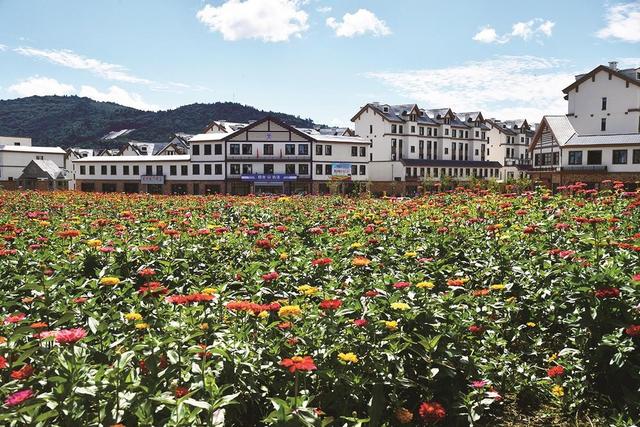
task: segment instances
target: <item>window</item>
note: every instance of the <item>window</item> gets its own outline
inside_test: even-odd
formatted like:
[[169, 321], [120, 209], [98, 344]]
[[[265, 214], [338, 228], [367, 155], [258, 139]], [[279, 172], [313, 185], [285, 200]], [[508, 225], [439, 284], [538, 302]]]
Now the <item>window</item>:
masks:
[[321, 145], [316, 145], [316, 149], [315, 151], [316, 155], [322, 155], [323, 153], [323, 146]]
[[581, 165], [582, 163], [582, 151], [569, 151], [568, 162], [569, 165]]
[[222, 168], [222, 164], [215, 164], [214, 169], [215, 175], [222, 175], [223, 173]]
[[613, 150], [612, 157], [612, 163], [615, 164], [627, 164], [628, 158], [628, 150], [624, 149], [626, 150]]
[[159, 165], [157, 165], [156, 168], [156, 175], [163, 175], [163, 166]]
[[444, 150], [444, 154], [447, 155], [448, 155], [449, 151], [448, 147], [445, 147]]
[[233, 175], [239, 175], [240, 173], [240, 164], [230, 164], [230, 174]]
[[107, 166], [105, 165], [101, 165], [101, 175], [107, 175]]
[[117, 173], [117, 169], [116, 165], [111, 165], [110, 170], [110, 174], [112, 175], [116, 175]]
[[403, 132], [403, 125], [399, 125], [398, 128], [400, 134], [404, 133]]
[[457, 137], [457, 132], [454, 128], [452, 131], [452, 137], [455, 138]]
[[640, 149], [634, 149], [632, 153], [632, 163], [635, 164], [640, 164]]
[[601, 121], [601, 131], [606, 131], [606, 118], [602, 118]]
[[133, 175], [137, 175], [136, 176], [140, 174], [139, 171], [139, 167], [138, 165], [134, 165], [133, 168]]
[[594, 150], [592, 151], [588, 151], [587, 156], [587, 164], [590, 165], [598, 165], [602, 164], [602, 151], [600, 150]]
[[264, 164], [264, 174], [273, 174], [274, 172], [274, 165], [272, 164]]
[[240, 153], [240, 144], [230, 144], [230, 154], [233, 155], [239, 155]]
[[304, 156], [308, 155], [309, 153], [309, 148], [308, 144], [299, 144], [298, 147], [298, 154]]
[[445, 130], [445, 135], [449, 135], [449, 130], [447, 127]]
[[325, 145], [325, 155], [330, 156], [332, 155], [332, 146], [330, 145]]
[[607, 97], [603, 97], [602, 100], [602, 104], [601, 108], [604, 112], [607, 108]]
[[273, 155], [273, 144], [264, 144], [264, 155]]
[[285, 155], [295, 155], [295, 144], [285, 144]]
[[195, 175], [200, 175], [200, 164], [193, 164], [192, 167], [192, 174]]
[[353, 176], [357, 175], [357, 165], [351, 165], [351, 175]]
[[366, 165], [360, 165], [359, 168], [359, 174], [361, 175], [365, 175], [366, 173]]
[[434, 137], [438, 136], [438, 130], [439, 129], [435, 128], [433, 130], [433, 135]]
[[251, 155], [252, 153], [252, 145], [250, 144], [242, 144], [242, 154], [245, 155]]
[[316, 164], [316, 172], [315, 170], [316, 175], [322, 175], [323, 169], [322, 165], [320, 164]]
[[193, 155], [200, 155], [200, 146], [197, 144], [193, 144], [192, 147], [193, 151]]
[[204, 174], [207, 175], [212, 175], [212, 165], [210, 164], [205, 164], [204, 167]]
[[356, 146], [352, 146], [351, 149], [351, 156], [353, 157], [357, 157], [358, 153], [358, 147]]
[[130, 170], [128, 165], [123, 165], [123, 175], [129, 175]]
[[424, 131], [424, 127], [419, 127], [419, 134], [420, 136], [424, 136], [425, 132]]
[[[222, 155], [222, 144], [215, 144], [214, 149], [215, 147], [215, 155]], [[205, 150], [206, 152], [206, 148], [205, 146]]]
[[181, 165], [181, 175], [183, 176], [187, 176], [188, 174], [188, 166], [186, 165]]
[[86, 166], [82, 165], [81, 167], [80, 165], [80, 175], [85, 175], [86, 173]]
[[476, 130], [475, 133], [475, 138], [478, 138], [479, 136], [479, 131]]
[[170, 175], [172, 176], [176, 176], [177, 174], [177, 166], [175, 165], [170, 165]]
[[411, 126], [411, 133], [414, 134], [415, 132], [415, 128], [416, 130], [415, 126]]
[[364, 147], [360, 147], [359, 150], [360, 157], [366, 157], [366, 147], [362, 146]]
[[410, 146], [410, 151], [411, 153], [415, 153], [415, 146], [413, 145]]
[[326, 164], [325, 167], [325, 175], [332, 175], [332, 165], [330, 164]]
[[[204, 147], [204, 155], [211, 155], [211, 144], [205, 144]], [[215, 146], [218, 147], [218, 145]]]
[[393, 134], [397, 133], [397, 125], [393, 124], [391, 126], [391, 133]]
[[242, 174], [252, 174], [252, 164], [243, 164], [242, 167]]
[[147, 165], [146, 168], [146, 175], [153, 175], [153, 167], [151, 165]]
[[285, 164], [285, 173], [291, 175], [295, 174], [295, 164]]
[[299, 175], [304, 175], [302, 176], [309, 175], [309, 165], [307, 164], [299, 164], [298, 167]]
[[369, 133], [372, 134], [373, 132], [373, 127], [374, 126], [370, 125]]

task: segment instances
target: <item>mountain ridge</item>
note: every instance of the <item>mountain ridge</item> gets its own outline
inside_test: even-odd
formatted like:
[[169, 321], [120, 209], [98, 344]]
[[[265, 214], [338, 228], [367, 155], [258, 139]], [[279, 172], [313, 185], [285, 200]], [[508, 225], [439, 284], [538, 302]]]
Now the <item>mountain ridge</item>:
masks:
[[193, 134], [201, 133], [212, 120], [225, 120], [233, 122], [244, 122], [260, 119], [269, 114], [291, 125], [299, 127], [311, 127], [318, 126], [311, 120], [288, 114], [261, 110], [250, 106], [232, 102], [192, 103], [173, 109], [157, 111], [144, 111], [110, 102], [102, 102], [75, 96], [34, 96], [0, 101], [0, 135], [32, 137], [33, 145], [46, 146], [97, 148], [112, 148], [122, 144], [119, 140], [104, 141], [100, 139], [111, 132], [126, 129], [136, 129], [125, 138], [153, 142], [167, 142], [173, 133], [182, 132]]

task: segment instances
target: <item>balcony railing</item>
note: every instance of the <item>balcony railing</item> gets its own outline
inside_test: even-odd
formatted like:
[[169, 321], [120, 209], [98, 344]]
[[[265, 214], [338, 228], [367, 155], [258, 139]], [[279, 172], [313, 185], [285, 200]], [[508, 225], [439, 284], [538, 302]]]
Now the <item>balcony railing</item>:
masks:
[[280, 154], [274, 155], [254, 154], [250, 155], [244, 154], [228, 154], [227, 157], [230, 160], [236, 160], [259, 161], [307, 161], [311, 160], [311, 154], [303, 155], [294, 155]]
[[569, 165], [567, 166], [563, 166], [561, 169], [564, 171], [588, 171], [597, 172], [602, 171], [606, 172], [607, 170], [607, 166], [605, 165]]
[[512, 157], [505, 157], [504, 160], [504, 166], [512, 166], [523, 165], [528, 166], [532, 164], [532, 163], [531, 159], [524, 159]]

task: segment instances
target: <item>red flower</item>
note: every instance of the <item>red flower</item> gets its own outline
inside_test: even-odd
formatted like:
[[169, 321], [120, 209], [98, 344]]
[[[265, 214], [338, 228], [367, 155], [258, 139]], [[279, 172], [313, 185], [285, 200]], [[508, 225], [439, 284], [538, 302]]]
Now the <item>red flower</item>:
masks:
[[635, 281], [640, 282], [640, 274], [635, 274], [637, 275], [632, 276], [632, 280]]
[[369, 322], [365, 319], [354, 319], [353, 322], [356, 327], [365, 327], [368, 323]]
[[621, 291], [617, 288], [609, 287], [606, 288], [602, 288], [595, 291], [595, 296], [600, 299], [614, 298], [619, 297]]
[[88, 299], [89, 298], [83, 297], [76, 297], [78, 298], [74, 298], [72, 301], [77, 304], [81, 304], [85, 303]]
[[337, 299], [332, 299], [334, 300], [324, 300], [319, 304], [319, 308], [323, 310], [335, 310], [341, 307], [342, 303], [343, 302]]
[[152, 276], [156, 274], [156, 271], [152, 268], [142, 268], [138, 273], [139, 276], [143, 277], [147, 277]]
[[174, 393], [176, 398], [181, 398], [188, 394], [189, 393], [189, 389], [185, 387], [179, 386], [178, 388], [177, 386]]
[[547, 375], [551, 378], [564, 376], [564, 371], [565, 371], [563, 367], [559, 365], [558, 365], [550, 367], [547, 371]]
[[321, 258], [313, 260], [312, 263], [313, 266], [323, 266], [328, 265], [332, 263], [332, 259], [330, 258], [324, 257], [326, 258]]
[[204, 302], [208, 302], [214, 300], [214, 296], [209, 294], [199, 293], [193, 293], [195, 294], [183, 295], [173, 295], [166, 298], [166, 301], [170, 303], [180, 305], [184, 305], [192, 303]]
[[472, 325], [468, 327], [469, 332], [473, 333], [474, 334], [480, 334], [483, 332], [484, 328], [481, 326], [476, 325]]
[[32, 375], [34, 371], [33, 367], [26, 363], [23, 367], [18, 370], [12, 371], [10, 375], [12, 379], [19, 380], [23, 380], [28, 378]]
[[625, 333], [630, 336], [633, 337], [640, 337], [640, 325], [631, 325], [625, 329]]
[[167, 294], [169, 290], [166, 287], [162, 286], [160, 282], [150, 282], [144, 284], [139, 288], [138, 293], [147, 296], [159, 294], [163, 295]]
[[375, 290], [368, 290], [370, 291], [366, 291], [364, 295], [371, 298], [375, 297], [379, 295], [379, 292]]
[[29, 399], [33, 397], [34, 395], [33, 391], [29, 389], [24, 389], [26, 390], [19, 391], [8, 396], [5, 400], [5, 406], [11, 407], [19, 405]]
[[4, 369], [8, 367], [7, 359], [2, 356], [0, 356], [0, 369]]
[[87, 336], [87, 332], [81, 328], [74, 328], [57, 331], [55, 339], [59, 344], [73, 344]]
[[291, 373], [295, 373], [297, 371], [309, 371], [316, 370], [317, 368], [313, 360], [310, 356], [305, 356], [303, 357], [299, 356], [295, 356], [292, 358], [286, 358], [281, 361], [280, 365], [288, 369]]
[[401, 289], [406, 288], [411, 286], [412, 285], [408, 282], [401, 281], [393, 284], [392, 286], [397, 289]]
[[423, 402], [419, 407], [418, 411], [420, 416], [425, 422], [434, 424], [439, 422], [443, 420], [446, 416], [446, 411], [440, 403], [436, 402]]
[[275, 272], [272, 272], [262, 275], [262, 279], [266, 282], [274, 281], [274, 280], [278, 279], [279, 275], [280, 274], [274, 271]]
[[23, 313], [17, 313], [19, 314], [11, 315], [7, 316], [4, 320], [5, 325], [6, 324], [14, 324], [19, 322], [25, 319], [26, 315]]

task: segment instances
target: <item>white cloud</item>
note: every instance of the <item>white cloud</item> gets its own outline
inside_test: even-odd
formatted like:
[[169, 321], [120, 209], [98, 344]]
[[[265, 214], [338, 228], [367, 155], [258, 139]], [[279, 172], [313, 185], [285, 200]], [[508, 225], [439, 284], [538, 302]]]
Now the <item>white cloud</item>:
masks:
[[526, 41], [536, 38], [541, 38], [542, 36], [551, 37], [555, 23], [549, 20], [544, 20], [540, 18], [536, 18], [525, 22], [517, 22], [512, 25], [512, 32], [500, 36], [492, 26], [485, 26], [480, 28], [479, 32], [474, 35], [473, 40], [483, 43], [492, 43], [503, 44], [508, 42], [514, 38], [521, 38]]
[[309, 28], [308, 23], [309, 15], [300, 8], [303, 3], [299, 0], [228, 0], [217, 8], [208, 4], [198, 11], [196, 17], [212, 31], [220, 32], [225, 40], [234, 41], [245, 39], [258, 39], [268, 42], [282, 42], [287, 41], [292, 37], [299, 37]]
[[8, 87], [8, 91], [14, 93], [20, 97], [35, 96], [60, 95], [70, 95], [75, 93], [75, 88], [71, 85], [61, 83], [54, 79], [45, 77], [33, 76]]
[[639, 68], [640, 66], [640, 57], [622, 57], [624, 58], [619, 58], [618, 63], [620, 64], [618, 64], [620, 68]]
[[368, 10], [364, 9], [360, 9], [352, 14], [348, 13], [344, 15], [341, 23], [331, 16], [326, 21], [327, 26], [335, 30], [336, 35], [340, 37], [351, 37], [358, 36], [370, 33], [376, 36], [386, 36], [391, 34], [391, 31], [384, 21], [377, 18], [375, 14]]
[[7, 46], [3, 44], [0, 44], [0, 51], [5, 51], [7, 48]]
[[473, 40], [483, 43], [498, 43], [500, 44], [508, 42], [508, 38], [501, 37], [503, 38], [498, 37], [496, 30], [490, 26], [486, 26], [481, 28], [481, 29], [473, 38]]
[[609, 7], [606, 16], [607, 26], [598, 31], [596, 35], [600, 38], [607, 39], [611, 38], [633, 43], [640, 42], [640, 0], [634, 2], [617, 4]]
[[482, 111], [486, 118], [494, 116], [503, 119], [526, 118], [530, 121], [539, 121], [544, 114], [565, 114], [567, 108], [561, 91], [574, 80], [574, 73], [566, 70], [565, 61], [529, 56], [499, 56], [488, 60], [465, 63], [459, 66], [448, 68], [395, 72], [380, 72], [368, 73], [367, 77], [377, 79], [397, 91], [411, 102], [421, 103], [424, 108], [438, 108], [449, 107], [457, 111]]
[[329, 13], [332, 11], [332, 7], [328, 6], [321, 6], [321, 7], [316, 8], [317, 12], [322, 13], [324, 14]]
[[99, 76], [108, 80], [119, 81], [129, 83], [135, 83], [150, 84], [154, 82], [131, 75], [126, 68], [120, 65], [107, 63], [96, 59], [88, 58], [84, 57], [69, 50], [45, 50], [26, 47], [20, 47], [13, 50], [18, 53], [25, 56], [45, 59], [52, 63], [74, 69], [89, 71]]
[[112, 86], [105, 92], [101, 92], [97, 89], [91, 86], [82, 85], [79, 96], [93, 99], [97, 101], [112, 102], [122, 105], [148, 111], [153, 110], [159, 110], [158, 106], [146, 103], [138, 93], [131, 93], [117, 86]]

